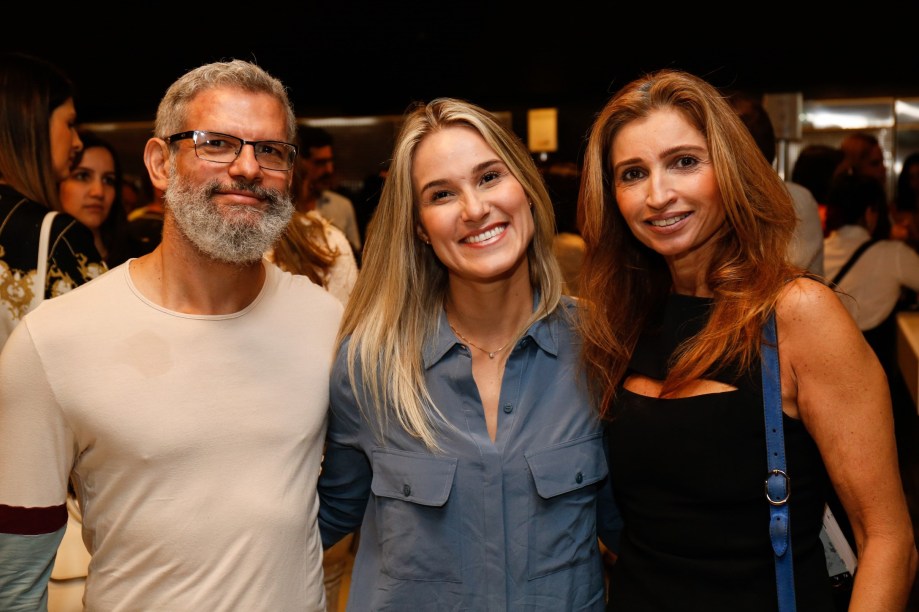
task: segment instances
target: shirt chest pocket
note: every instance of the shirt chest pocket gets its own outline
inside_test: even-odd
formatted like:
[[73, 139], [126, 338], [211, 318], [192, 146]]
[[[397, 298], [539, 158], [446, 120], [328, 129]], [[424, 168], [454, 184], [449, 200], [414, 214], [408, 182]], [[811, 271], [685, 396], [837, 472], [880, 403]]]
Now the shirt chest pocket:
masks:
[[383, 573], [395, 579], [460, 582], [462, 578], [460, 564], [456, 562], [461, 558], [460, 518], [447, 502], [452, 490], [458, 459], [401, 451], [378, 450], [372, 452], [373, 476], [371, 486], [376, 512]]
[[555, 446], [526, 454], [526, 459], [533, 481], [535, 492], [530, 501], [528, 534], [528, 575], [531, 580], [596, 559], [599, 552], [596, 527], [597, 495], [599, 484], [609, 475], [601, 432]]

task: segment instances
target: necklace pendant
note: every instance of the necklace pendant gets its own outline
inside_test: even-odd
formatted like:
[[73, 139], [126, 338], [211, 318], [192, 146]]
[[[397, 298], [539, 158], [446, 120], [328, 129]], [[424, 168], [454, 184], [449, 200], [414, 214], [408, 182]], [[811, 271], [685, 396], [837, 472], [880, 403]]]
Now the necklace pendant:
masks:
[[494, 359], [495, 353], [496, 352], [489, 352], [488, 355], [490, 359]]

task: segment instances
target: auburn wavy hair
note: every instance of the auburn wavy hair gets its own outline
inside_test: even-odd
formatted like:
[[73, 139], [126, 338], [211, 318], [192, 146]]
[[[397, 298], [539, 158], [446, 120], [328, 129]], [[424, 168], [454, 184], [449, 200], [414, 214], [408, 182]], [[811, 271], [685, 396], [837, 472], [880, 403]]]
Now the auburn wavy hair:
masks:
[[725, 222], [715, 238], [715, 249], [704, 276], [715, 297], [713, 313], [704, 329], [678, 349], [662, 389], [662, 397], [672, 396], [692, 381], [732, 364], [746, 370], [759, 356], [761, 329], [786, 281], [797, 272], [785, 257], [796, 223], [794, 204], [781, 178], [757, 147], [750, 133], [721, 93], [705, 80], [681, 71], [663, 70], [637, 79], [617, 92], [598, 114], [590, 130], [579, 196], [579, 207], [587, 249], [582, 275], [582, 310], [579, 324], [583, 335], [583, 364], [600, 401], [599, 412], [605, 416], [624, 376], [639, 336], [652, 312], [664, 301], [672, 286], [670, 272], [662, 256], [640, 243], [633, 235], [620, 212], [615, 197], [611, 150], [616, 136], [625, 125], [661, 110], [674, 109], [705, 136], [725, 210]]

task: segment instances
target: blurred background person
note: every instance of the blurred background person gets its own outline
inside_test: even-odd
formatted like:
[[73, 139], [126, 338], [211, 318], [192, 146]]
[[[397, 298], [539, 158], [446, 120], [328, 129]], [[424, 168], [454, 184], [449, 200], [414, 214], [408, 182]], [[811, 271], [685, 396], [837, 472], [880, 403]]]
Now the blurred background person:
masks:
[[[887, 169], [883, 149], [877, 137], [867, 132], [856, 132], [846, 136], [841, 142], [840, 147], [844, 155], [843, 160], [836, 170], [834, 178], [845, 174], [867, 176], [877, 181], [887, 194]], [[885, 205], [882, 214], [878, 216], [872, 231], [872, 237], [878, 239], [886, 239], [894, 237], [894, 229], [890, 211], [885, 198]]]
[[[788, 246], [788, 257], [793, 264], [814, 274], [822, 276], [824, 272], [823, 255], [823, 228], [818, 203], [813, 194], [805, 187], [787, 179], [784, 183], [794, 201], [797, 223], [793, 237]], [[749, 94], [739, 93], [731, 97], [731, 103], [741, 120], [750, 132], [757, 146], [769, 164], [775, 167], [776, 151], [776, 142], [774, 126], [760, 97]]]
[[855, 174], [868, 176], [878, 181], [886, 190], [887, 172], [883, 149], [878, 138], [871, 134], [864, 132], [856, 132], [845, 136], [840, 145], [840, 150], [844, 153], [844, 158], [837, 170], [836, 174]]
[[150, 177], [146, 174], [135, 175], [123, 172], [121, 186], [121, 199], [127, 218], [131, 219], [135, 213], [146, 206], [157, 205], [161, 211], [163, 191], [155, 187], [152, 183]]
[[799, 154], [792, 169], [791, 181], [804, 187], [810, 191], [817, 203], [824, 236], [826, 236], [826, 198], [833, 176], [845, 157], [841, 149], [823, 144], [811, 144], [804, 147]]
[[139, 184], [143, 186], [139, 193], [144, 198], [129, 212], [127, 220], [127, 246], [130, 257], [140, 257], [153, 251], [160, 242], [162, 238], [165, 211], [163, 201], [164, 191], [152, 185], [148, 176], [143, 176]]
[[[890, 383], [895, 410], [912, 404], [910, 397], [902, 388], [902, 375], [896, 360], [896, 316], [903, 288], [919, 292], [919, 254], [902, 240], [874, 239], [876, 225], [887, 213], [887, 199], [882, 186], [870, 176], [843, 174], [834, 179], [827, 198], [827, 226], [830, 233], [825, 241], [825, 264], [827, 277], [837, 284], [846, 306], [883, 366]], [[838, 275], [845, 265], [847, 269], [843, 275]]]
[[346, 305], [358, 274], [358, 268], [351, 246], [343, 232], [314, 210], [306, 213], [296, 211], [282, 236], [266, 256], [281, 268], [294, 274], [306, 275], [315, 283], [325, 288]]
[[359, 264], [362, 245], [362, 240], [353, 203], [350, 199], [333, 190], [335, 183], [335, 160], [333, 148], [333, 138], [329, 132], [321, 128], [300, 124], [298, 128], [298, 150], [296, 173], [294, 178], [295, 200], [297, 210], [304, 212], [315, 210], [344, 232], [353, 249], [356, 259]]
[[144, 178], [140, 176], [128, 173], [123, 173], [121, 184], [121, 201], [127, 217], [133, 210], [149, 202], [152, 197], [151, 190], [152, 186], [148, 177]]
[[379, 202], [383, 187], [389, 171], [389, 160], [380, 164], [376, 171], [364, 177], [361, 188], [355, 195], [353, 201], [359, 229], [359, 235], [365, 238], [367, 228]]
[[894, 238], [905, 240], [914, 249], [919, 248], [919, 152], [915, 152], [908, 155], [904, 160], [897, 180], [895, 196], [891, 213], [893, 217], [894, 227]]
[[540, 169], [552, 200], [556, 223], [556, 231], [553, 241], [553, 250], [562, 273], [563, 279], [562, 294], [578, 297], [580, 290], [579, 277], [586, 249], [586, 245], [579, 231], [577, 219], [577, 202], [580, 172], [576, 162], [554, 162]]
[[91, 232], [69, 214], [60, 214], [53, 220], [45, 284], [37, 287], [39, 234], [43, 219], [50, 210], [62, 211], [59, 196], [59, 183], [69, 175], [72, 162], [83, 146], [75, 127], [77, 118], [72, 82], [58, 68], [38, 58], [16, 53], [0, 55], [0, 289], [0, 348], [4, 344], [14, 326], [33, 308], [44, 299], [63, 294], [99, 275], [107, 269], [95, 246]]
[[122, 191], [120, 187], [122, 180], [121, 167], [116, 149], [92, 131], [80, 130], [79, 135], [84, 147], [77, 155], [68, 177], [60, 183], [60, 197], [63, 210], [73, 216], [92, 231], [96, 248], [110, 269], [126, 260], [128, 256], [126, 241], [127, 219], [121, 200]]

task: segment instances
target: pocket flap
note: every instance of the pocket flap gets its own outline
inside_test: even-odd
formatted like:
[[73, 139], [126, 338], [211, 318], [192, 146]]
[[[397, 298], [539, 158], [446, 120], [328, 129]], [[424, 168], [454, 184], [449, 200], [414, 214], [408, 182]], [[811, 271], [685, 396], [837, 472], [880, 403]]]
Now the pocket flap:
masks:
[[547, 499], [599, 482], [607, 476], [608, 470], [603, 444], [602, 432], [551, 447], [528, 453], [525, 456], [534, 479], [536, 488], [540, 496]]
[[371, 486], [372, 493], [380, 497], [385, 497], [428, 506], [442, 506], [447, 500], [451, 490], [457, 463], [457, 458], [437, 457], [426, 454], [376, 449], [372, 451], [373, 476]]

